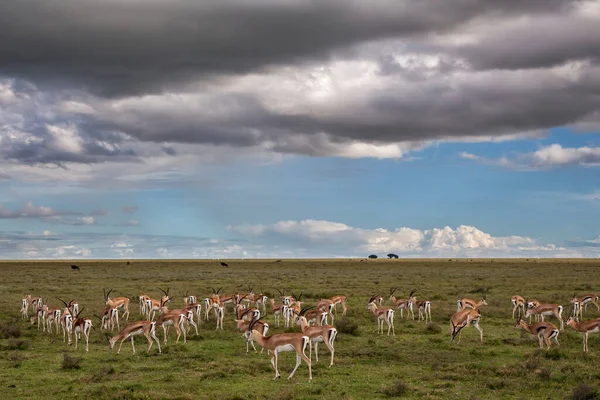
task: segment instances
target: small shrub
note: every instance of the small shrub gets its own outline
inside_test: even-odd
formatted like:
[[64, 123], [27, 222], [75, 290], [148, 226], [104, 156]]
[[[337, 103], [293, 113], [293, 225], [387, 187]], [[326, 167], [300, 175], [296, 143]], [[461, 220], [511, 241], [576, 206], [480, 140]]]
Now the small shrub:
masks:
[[30, 341], [25, 339], [17, 338], [19, 339], [12, 339], [8, 340], [8, 342], [5, 348], [9, 350], [25, 350], [29, 348], [30, 346]]
[[545, 352], [544, 357], [547, 359], [554, 360], [558, 360], [562, 358], [564, 358], [564, 354], [557, 348], [551, 348], [551, 349]]
[[80, 368], [79, 364], [80, 360], [79, 358], [70, 356], [66, 353], [64, 353], [64, 355], [62, 365], [62, 369], [67, 369], [65, 370], [72, 369], [78, 369]]
[[586, 384], [582, 383], [577, 386], [573, 391], [571, 397], [572, 400], [596, 400], [600, 399], [600, 396], [597, 390], [591, 387]]
[[540, 364], [540, 360], [538, 354], [539, 353], [535, 353], [527, 359], [524, 364], [524, 368], [528, 370], [528, 371], [532, 371], [536, 370], [539, 366]]
[[342, 317], [344, 318], [339, 319], [335, 322], [335, 326], [338, 332], [338, 333], [349, 334], [347, 335], [357, 336], [359, 335], [358, 330], [358, 325], [356, 324], [350, 323], [347, 317]]
[[538, 375], [539, 378], [545, 381], [550, 381], [551, 377], [551, 370], [547, 368], [541, 368], [543, 369], [539, 370]]
[[508, 386], [507, 382], [504, 380], [494, 380], [496, 381], [489, 382], [487, 383], [487, 387], [491, 390], [499, 390], [504, 388]]
[[0, 338], [5, 339], [12, 338], [19, 338], [21, 335], [20, 326], [16, 323], [0, 323]]
[[425, 333], [430, 334], [438, 334], [442, 331], [440, 326], [434, 323], [428, 323], [425, 328]]
[[388, 397], [402, 397], [408, 394], [409, 388], [405, 383], [399, 380], [392, 385], [382, 389], [382, 393]]

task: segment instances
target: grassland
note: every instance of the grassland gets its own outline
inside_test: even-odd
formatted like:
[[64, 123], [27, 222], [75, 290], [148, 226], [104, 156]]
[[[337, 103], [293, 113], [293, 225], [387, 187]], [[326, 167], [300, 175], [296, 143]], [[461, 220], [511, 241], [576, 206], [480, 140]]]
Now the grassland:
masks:
[[[567, 306], [572, 294], [600, 290], [599, 261], [592, 260], [400, 260], [230, 260], [228, 269], [211, 260], [135, 261], [78, 261], [81, 271], [71, 271], [69, 262], [0, 262], [0, 398], [205, 399], [372, 399], [396, 397], [427, 399], [557, 399], [598, 398], [596, 384], [600, 377], [600, 338], [594, 334], [589, 339], [590, 354], [583, 355], [581, 335], [566, 326], [559, 336], [560, 348], [540, 353], [535, 338], [512, 326], [510, 296], [516, 293]], [[246, 354], [244, 341], [234, 325], [232, 312], [226, 314], [224, 331], [215, 331], [214, 318], [200, 326], [200, 336], [188, 336], [188, 343], [176, 343], [173, 329], [161, 355], [154, 346], [148, 355], [145, 351], [145, 339], [138, 337], [135, 356], [126, 341], [119, 356], [109, 350], [106, 334], [95, 319], [96, 330], [92, 332], [89, 353], [66, 346], [61, 337], [41, 332], [19, 318], [20, 300], [24, 294], [41, 295], [51, 306], [60, 306], [57, 296], [67, 300], [75, 298], [84, 306], [86, 315], [99, 314], [103, 306], [103, 288], [114, 288], [114, 295], [136, 296], [143, 293], [159, 298], [157, 287], [169, 287], [175, 298], [170, 308], [182, 305], [181, 295], [187, 292], [203, 298], [220, 285], [227, 294], [249, 287], [273, 294], [278, 288], [302, 294], [309, 305], [321, 298], [339, 294], [348, 295], [348, 318], [337, 339], [335, 365], [328, 369], [326, 351], [322, 345], [319, 363], [313, 363], [313, 382], [309, 383], [306, 365], [302, 364], [291, 381], [286, 379], [296, 359], [290, 352], [280, 357], [281, 380], [273, 380], [274, 374], [267, 354]], [[390, 286], [397, 286], [400, 296], [417, 287], [417, 297], [432, 300], [433, 327], [418, 321], [395, 318], [396, 336], [377, 335], [375, 322], [365, 308], [370, 294], [379, 293], [387, 299]], [[456, 309], [456, 299], [466, 295], [477, 298], [472, 292], [481, 287], [490, 287], [487, 306], [482, 307], [483, 344], [479, 342], [477, 330], [465, 328], [460, 346], [449, 342], [448, 319]], [[139, 319], [138, 303], [131, 301], [131, 319]], [[80, 360], [72, 369], [64, 360], [65, 354]], [[284, 327], [276, 328], [269, 313], [270, 333], [283, 332]], [[592, 305], [585, 318], [595, 318], [598, 314]], [[346, 333], [353, 325], [359, 326], [353, 334]]]

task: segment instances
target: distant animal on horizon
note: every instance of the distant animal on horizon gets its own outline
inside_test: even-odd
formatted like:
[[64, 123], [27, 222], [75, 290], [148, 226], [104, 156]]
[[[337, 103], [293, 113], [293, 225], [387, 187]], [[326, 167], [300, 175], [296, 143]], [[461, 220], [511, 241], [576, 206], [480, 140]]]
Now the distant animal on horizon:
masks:
[[71, 265], [71, 269], [76, 270], [80, 270], [80, 268], [76, 265]]
[[223, 267], [228, 267], [228, 264], [224, 262], [222, 262], [219, 264]]

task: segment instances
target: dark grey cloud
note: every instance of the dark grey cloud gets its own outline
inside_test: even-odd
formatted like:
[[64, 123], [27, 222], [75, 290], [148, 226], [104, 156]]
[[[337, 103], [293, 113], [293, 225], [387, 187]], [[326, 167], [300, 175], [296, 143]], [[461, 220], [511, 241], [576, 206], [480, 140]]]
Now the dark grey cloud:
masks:
[[498, 1], [460, 0], [449, 2], [444, 0], [408, 1], [381, 0], [365, 2], [351, 2], [340, 0], [313, 2], [299, 1], [191, 1], [113, 1], [67, 0], [56, 3], [39, 0], [8, 0], [0, 9], [0, 74], [32, 80], [40, 84], [87, 87], [97, 93], [110, 96], [159, 91], [167, 84], [181, 84], [201, 76], [226, 73], [243, 73], [273, 64], [296, 63], [305, 60], [327, 58], [331, 51], [366, 41], [390, 37], [408, 37], [435, 32], [443, 33], [475, 18], [558, 12], [574, 1], [563, 0]]
[[[431, 140], [474, 140], [540, 134], [556, 126], [584, 125], [589, 132], [599, 127], [594, 113], [600, 108], [600, 68], [596, 38], [600, 33], [598, 14], [582, 11], [582, 2], [562, 0], [506, 1], [446, 0], [353, 2], [330, 0], [314, 3], [303, 1], [157, 1], [67, 1], [51, 4], [37, 0], [22, 0], [0, 10], [0, 57], [0, 74], [12, 78], [0, 85], [4, 107], [0, 112], [0, 158], [15, 164], [44, 165], [97, 164], [121, 161], [143, 165], [152, 158], [184, 159], [187, 155], [218, 160], [216, 149], [235, 153], [240, 150], [343, 157], [402, 157], [427, 145]], [[171, 180], [168, 170], [158, 179]]]

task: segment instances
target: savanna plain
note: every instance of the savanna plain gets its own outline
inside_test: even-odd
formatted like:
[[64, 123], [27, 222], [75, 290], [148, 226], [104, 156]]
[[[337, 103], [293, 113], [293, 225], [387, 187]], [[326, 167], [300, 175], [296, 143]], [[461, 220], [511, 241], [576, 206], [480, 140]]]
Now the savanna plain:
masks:
[[[566, 324], [558, 339], [561, 344], [548, 351], [538, 349], [537, 338], [515, 327], [510, 299], [513, 294], [563, 305], [565, 320], [572, 295], [600, 291], [599, 259], [467, 259], [285, 260], [226, 260], [229, 267], [222, 267], [219, 260], [131, 260], [128, 266], [125, 260], [0, 262], [0, 399], [72, 398], [127, 399], [361, 399], [395, 398], [437, 399], [600, 399], [599, 383], [600, 335], [590, 334], [588, 355], [584, 355], [581, 335]], [[145, 337], [136, 336], [136, 354], [132, 354], [130, 341], [125, 341], [119, 355], [109, 349], [108, 337], [116, 333], [100, 329], [99, 316], [104, 305], [103, 289], [114, 289], [112, 295], [131, 297], [129, 322], [140, 319], [137, 297], [142, 293], [158, 299], [162, 293], [158, 288], [169, 289], [173, 299], [168, 308], [182, 308], [184, 294], [195, 294], [201, 300], [221, 286], [224, 294], [247, 292], [249, 286], [279, 300], [278, 290], [302, 295], [305, 306], [335, 295], [347, 295], [348, 315], [343, 319], [339, 305], [335, 325], [338, 330], [333, 367], [328, 367], [329, 353], [321, 343], [318, 363], [313, 355], [313, 382], [309, 383], [307, 366], [303, 362], [290, 380], [286, 379], [295, 364], [295, 353], [281, 353], [278, 365], [283, 378], [276, 380], [267, 352], [246, 354], [246, 342], [236, 327], [231, 309], [226, 310], [223, 330], [217, 330], [214, 314], [200, 324], [198, 337], [192, 328], [184, 345], [182, 339], [175, 345], [175, 329], [170, 327], [168, 341], [160, 355], [155, 343], [147, 354]], [[90, 334], [90, 352], [85, 354], [85, 340], [76, 351], [59, 335], [42, 332], [19, 315], [21, 299], [26, 295], [41, 296], [51, 307], [64, 307], [58, 299], [78, 301], [84, 315], [92, 318], [95, 328]], [[373, 293], [383, 296], [388, 307], [390, 287], [397, 287], [396, 297], [405, 297], [416, 288], [416, 298], [431, 300], [432, 324], [397, 313], [394, 322], [396, 335], [377, 334], [377, 324], [365, 306]], [[464, 328], [460, 344], [450, 343], [449, 320], [462, 296], [481, 300], [480, 290], [488, 287], [487, 306], [481, 306], [483, 343], [474, 327]], [[264, 319], [270, 326], [268, 335], [289, 331], [300, 332], [300, 326], [276, 327], [270, 308]], [[584, 313], [585, 320], [600, 316], [593, 304]], [[163, 330], [157, 327], [157, 334], [162, 346]], [[80, 267], [79, 272], [69, 267], [74, 263]], [[554, 316], [546, 320], [559, 324]]]

